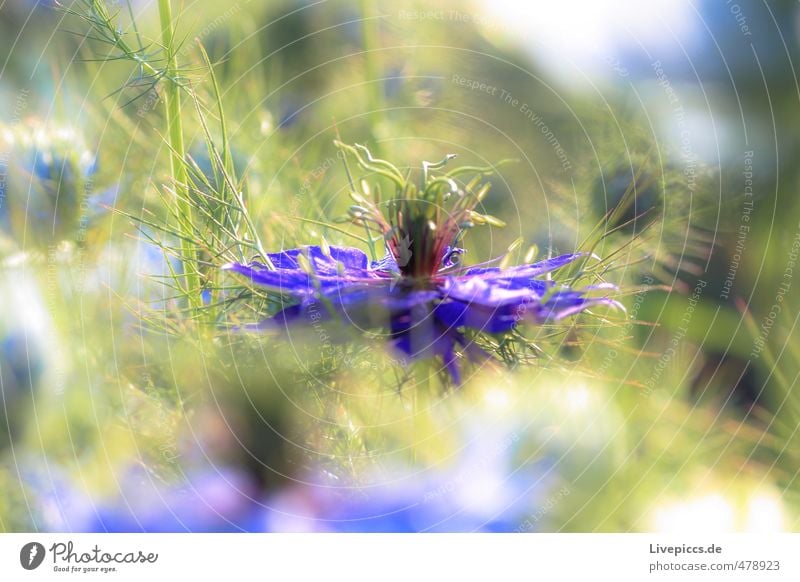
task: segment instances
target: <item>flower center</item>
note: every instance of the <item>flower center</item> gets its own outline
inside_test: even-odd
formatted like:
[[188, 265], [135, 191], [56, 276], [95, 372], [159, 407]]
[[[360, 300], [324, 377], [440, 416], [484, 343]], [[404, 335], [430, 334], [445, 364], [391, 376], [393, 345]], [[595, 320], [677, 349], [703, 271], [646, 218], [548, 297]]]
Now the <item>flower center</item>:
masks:
[[435, 276], [440, 269], [447, 264], [450, 247], [458, 233], [458, 226], [452, 218], [430, 202], [418, 200], [398, 200], [390, 203], [387, 216], [391, 228], [387, 243], [390, 251], [394, 257], [402, 276], [417, 279], [429, 279]]

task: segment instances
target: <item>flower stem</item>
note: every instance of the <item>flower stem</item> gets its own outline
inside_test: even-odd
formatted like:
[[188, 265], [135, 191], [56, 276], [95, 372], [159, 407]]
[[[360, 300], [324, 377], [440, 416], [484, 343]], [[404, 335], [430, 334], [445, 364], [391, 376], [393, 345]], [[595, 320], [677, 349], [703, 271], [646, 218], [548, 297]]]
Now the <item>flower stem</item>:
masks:
[[[375, 13], [375, 0], [361, 0], [360, 5], [365, 65], [365, 71], [368, 95], [368, 108], [373, 136], [376, 136], [376, 128], [382, 121], [382, 85], [379, 80], [378, 45], [378, 18]], [[377, 144], [373, 144], [373, 149], [377, 149]]]
[[175, 188], [177, 213], [182, 218], [179, 228], [187, 235], [181, 239], [181, 250], [186, 292], [190, 308], [194, 313], [200, 306], [200, 284], [197, 268], [197, 257], [191, 241], [194, 224], [192, 217], [192, 210], [187, 189], [188, 177], [185, 164], [185, 151], [181, 115], [180, 88], [177, 81], [178, 67], [173, 45], [174, 33], [170, 0], [158, 0], [162, 41], [167, 57], [167, 82], [164, 94], [168, 132], [168, 142], [171, 149], [170, 162], [171, 173]]

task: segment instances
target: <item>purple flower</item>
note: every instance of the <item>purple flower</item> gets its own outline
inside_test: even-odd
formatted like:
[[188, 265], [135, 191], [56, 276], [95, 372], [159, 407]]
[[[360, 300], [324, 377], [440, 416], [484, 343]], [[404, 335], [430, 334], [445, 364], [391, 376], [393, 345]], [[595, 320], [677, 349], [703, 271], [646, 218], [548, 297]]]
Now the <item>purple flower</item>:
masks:
[[509, 331], [521, 321], [537, 323], [562, 319], [598, 304], [614, 305], [614, 301], [607, 298], [588, 298], [585, 292], [598, 286], [577, 291], [538, 277], [577, 260], [582, 254], [568, 254], [536, 263], [502, 270], [498, 268], [477, 268], [455, 269], [443, 265], [427, 281], [409, 280], [397, 275], [399, 270], [391, 254], [370, 266], [365, 253], [355, 248], [311, 246], [268, 255], [274, 270], [261, 263], [231, 264], [225, 267], [251, 279], [253, 283], [290, 298], [291, 304], [267, 321], [282, 324], [311, 323], [321, 319], [335, 317], [364, 329], [387, 327], [393, 345], [410, 359], [439, 356], [456, 383], [460, 382], [456, 351], [460, 347], [467, 355], [481, 356], [481, 351], [464, 336], [463, 329], [470, 329], [495, 334]]
[[[443, 167], [452, 155], [436, 164], [423, 163], [423, 188], [419, 190], [388, 162], [373, 159], [365, 147], [338, 145], [355, 156], [362, 167], [379, 173], [396, 184], [396, 196], [385, 203], [372, 198], [368, 187], [362, 186], [364, 194], [350, 194], [358, 204], [349, 211], [354, 221], [381, 236], [388, 251], [383, 259], [370, 263], [365, 253], [350, 247], [308, 246], [267, 255], [265, 263], [229, 264], [224, 267], [248, 278], [251, 282], [285, 298], [283, 309], [257, 327], [314, 323], [326, 318], [347, 322], [363, 330], [385, 329], [394, 347], [411, 359], [438, 357], [457, 385], [461, 380], [457, 362], [460, 355], [479, 360], [488, 356], [464, 333], [466, 329], [495, 335], [508, 332], [521, 322], [540, 323], [560, 320], [596, 305], [619, 305], [607, 297], [589, 297], [588, 292], [613, 288], [605, 283], [576, 290], [541, 277], [573, 262], [583, 253], [567, 254], [535, 263], [506, 268], [463, 267], [458, 259], [464, 251], [456, 246], [464, 230], [476, 224], [502, 225], [497, 219], [474, 212], [488, 189], [488, 184], [479, 187], [480, 177], [489, 171], [468, 169], [480, 175], [462, 187], [451, 177], [465, 170], [430, 179], [429, 171]], [[445, 201], [456, 199], [450, 210], [444, 210]]]
[[402, 533], [433, 532], [445, 533], [464, 532], [516, 532], [527, 515], [535, 511], [549, 485], [537, 472], [540, 468], [535, 466], [514, 476], [454, 471], [407, 477], [369, 487], [335, 488], [296, 486], [280, 492], [266, 500], [267, 509], [264, 513], [265, 528], [273, 532]]
[[109, 501], [97, 503], [93, 518], [88, 520], [83, 526], [84, 531], [99, 532], [146, 532], [153, 533], [192, 532], [226, 533], [263, 531], [263, 509], [257, 498], [259, 491], [245, 474], [233, 468], [211, 466], [186, 473], [184, 482], [178, 486], [166, 486], [155, 483], [153, 477], [140, 470], [135, 469], [121, 477], [119, 496]]
[[412, 467], [384, 466], [379, 473], [362, 473], [357, 482], [327, 478], [324, 473], [302, 484], [296, 483], [266, 497], [264, 517], [266, 530], [276, 532], [388, 532], [395, 533], [418, 532], [502, 532], [531, 531], [535, 526], [526, 519], [542, 508], [558, 485], [557, 459], [548, 455], [534, 461], [519, 462], [519, 433], [505, 425], [486, 427], [485, 419], [472, 417], [480, 423], [479, 433], [467, 423], [462, 448], [445, 463], [432, 467]]

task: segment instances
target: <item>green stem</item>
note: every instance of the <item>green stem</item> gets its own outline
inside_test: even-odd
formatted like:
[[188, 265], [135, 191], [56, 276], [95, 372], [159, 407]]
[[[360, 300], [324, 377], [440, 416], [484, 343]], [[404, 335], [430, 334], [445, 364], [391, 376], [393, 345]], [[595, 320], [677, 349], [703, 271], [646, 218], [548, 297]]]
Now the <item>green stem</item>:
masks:
[[[375, 11], [375, 0], [360, 0], [360, 6], [362, 22], [362, 29], [365, 64], [365, 70], [368, 94], [368, 110], [369, 110], [373, 136], [377, 138], [376, 127], [382, 120], [382, 85], [379, 81], [378, 44], [378, 21]], [[374, 144], [372, 149], [376, 150], [378, 144]]]
[[178, 215], [185, 220], [178, 226], [186, 235], [181, 241], [182, 259], [188, 303], [194, 313], [200, 306], [200, 283], [197, 268], [197, 257], [191, 241], [194, 224], [192, 217], [192, 208], [189, 200], [187, 184], [188, 177], [185, 165], [185, 151], [181, 115], [180, 88], [176, 80], [178, 71], [177, 60], [173, 45], [174, 33], [170, 0], [158, 0], [161, 28], [162, 41], [167, 57], [167, 82], [164, 94], [168, 132], [168, 142], [171, 149], [170, 166], [175, 189]]

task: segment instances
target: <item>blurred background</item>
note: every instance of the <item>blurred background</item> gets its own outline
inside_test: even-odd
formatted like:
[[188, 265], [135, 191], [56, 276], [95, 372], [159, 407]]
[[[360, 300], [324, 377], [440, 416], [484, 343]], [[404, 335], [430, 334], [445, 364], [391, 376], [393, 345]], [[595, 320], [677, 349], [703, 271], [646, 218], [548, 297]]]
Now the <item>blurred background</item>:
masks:
[[[335, 345], [312, 328], [281, 337], [190, 333], [168, 279], [181, 265], [163, 251], [165, 235], [150, 226], [166, 214], [162, 196], [170, 175], [162, 84], [149, 81], [144, 66], [116, 59], [66, 1], [6, 0], [0, 7], [0, 499], [0, 530], [11, 531], [797, 531], [800, 526], [800, 333], [800, 214], [798, 146], [800, 7], [795, 1], [656, 0], [415, 2], [293, 1], [174, 2], [178, 61], [187, 82], [202, 97], [213, 90], [197, 41], [215, 64], [234, 164], [244, 178], [243, 193], [267, 251], [314, 243], [353, 244], [333, 221], [348, 208], [347, 177], [332, 140], [358, 142], [406, 169], [454, 152], [464, 164], [489, 165], [507, 157], [518, 160], [495, 175], [484, 209], [508, 224], [468, 235], [466, 262], [477, 263], [501, 255], [518, 238], [539, 257], [570, 252], [602, 228], [597, 255], [620, 257], [612, 274], [628, 314], [609, 315], [608, 325], [584, 324], [532, 331], [540, 354], [502, 370], [473, 368], [464, 386], [452, 391], [421, 380], [369, 337]], [[159, 54], [158, 4], [153, 0], [106, 1], [119, 31], [142, 55]], [[186, 151], [210, 181], [217, 179], [193, 105], [184, 100]], [[634, 202], [622, 213], [610, 213], [631, 190]]]

